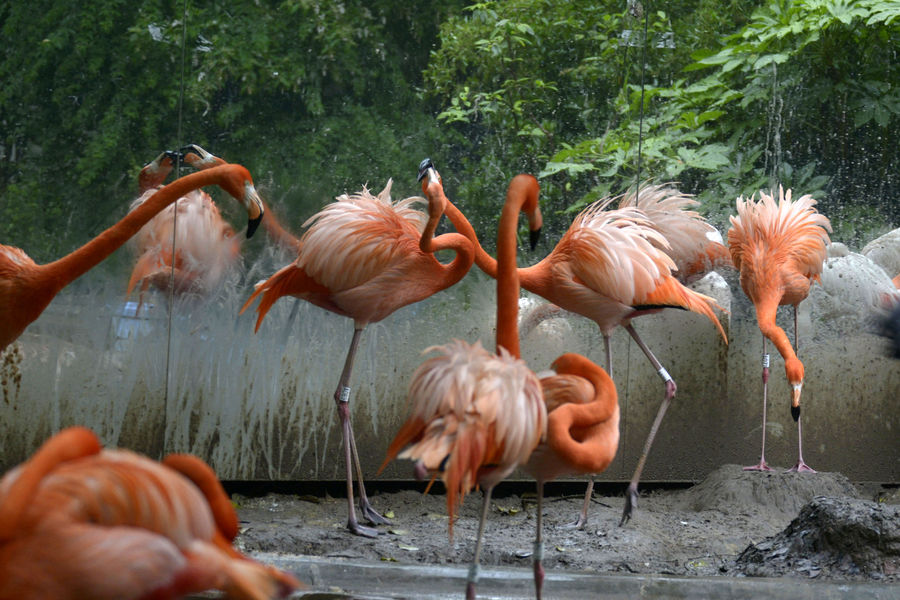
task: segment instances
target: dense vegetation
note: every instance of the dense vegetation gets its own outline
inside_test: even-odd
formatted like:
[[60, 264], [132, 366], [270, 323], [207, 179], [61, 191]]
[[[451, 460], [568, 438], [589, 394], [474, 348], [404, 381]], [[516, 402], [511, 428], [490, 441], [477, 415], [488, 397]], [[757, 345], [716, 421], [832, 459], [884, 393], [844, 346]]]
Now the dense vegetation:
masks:
[[394, 176], [397, 194], [412, 194], [417, 161], [431, 154], [444, 175], [448, 191], [477, 222], [494, 222], [508, 177], [523, 170], [540, 174], [551, 219], [561, 227], [572, 215], [556, 215], [645, 179], [676, 180], [703, 200], [710, 217], [723, 226], [736, 196], [780, 183], [815, 195], [836, 225], [836, 238], [857, 245], [900, 222], [900, 155], [893, 146], [900, 135], [900, 2], [866, 0], [609, 2], [522, 0], [429, 3], [376, 0], [201, 3], [98, 1], [87, 3], [38, 0], [0, 5], [0, 28], [4, 41], [0, 69], [0, 242], [21, 246], [40, 262], [59, 256], [120, 218], [135, 193], [137, 170], [160, 151], [192, 141], [250, 168], [263, 191], [293, 229], [333, 196], [368, 183], [375, 189]]

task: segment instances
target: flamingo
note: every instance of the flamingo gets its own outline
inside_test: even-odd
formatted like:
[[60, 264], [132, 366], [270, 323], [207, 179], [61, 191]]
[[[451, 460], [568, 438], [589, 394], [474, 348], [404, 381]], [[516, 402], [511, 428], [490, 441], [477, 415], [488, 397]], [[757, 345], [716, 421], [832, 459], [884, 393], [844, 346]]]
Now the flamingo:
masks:
[[[230, 164], [187, 175], [174, 181], [157, 191], [138, 208], [130, 212], [118, 222], [78, 249], [60, 259], [44, 265], [38, 265], [22, 250], [14, 246], [0, 245], [0, 332], [0, 351], [16, 340], [30, 323], [37, 319], [59, 291], [102, 261], [134, 235], [154, 216], [190, 191], [206, 185], [219, 185], [242, 204], [248, 213], [247, 237], [252, 235], [263, 216], [263, 207], [248, 170], [241, 165]], [[158, 161], [171, 161], [171, 157], [163, 153]]]
[[585, 357], [574, 353], [566, 353], [555, 360], [552, 366], [556, 374], [540, 379], [548, 416], [546, 441], [541, 443], [533, 452], [524, 468], [537, 480], [537, 503], [536, 534], [533, 558], [536, 597], [540, 600], [544, 574], [541, 562], [543, 553], [542, 526], [542, 508], [544, 483], [564, 475], [600, 473], [606, 469], [615, 457], [619, 440], [619, 421], [620, 413], [615, 385], [610, 376], [600, 367]]
[[[520, 209], [534, 210], [537, 198], [524, 196], [519, 189], [522, 181], [514, 179], [510, 185], [499, 228], [498, 250], [496, 353], [490, 353], [478, 342], [471, 345], [459, 339], [425, 351], [439, 353], [420, 366], [413, 375], [409, 390], [410, 414], [389, 446], [382, 468], [397, 457], [416, 461], [416, 474], [421, 477], [427, 472], [440, 475], [446, 486], [450, 538], [457, 507], [476, 484], [484, 490], [475, 550], [467, 579], [466, 598], [474, 599], [485, 524], [493, 488], [518, 466], [524, 463], [544, 436], [547, 426], [547, 415], [538, 378], [521, 359], [517, 324], [519, 288], [516, 266], [515, 232]], [[444, 197], [437, 179], [430, 176], [422, 185], [429, 202]]]
[[[175, 598], [210, 589], [225, 591], [226, 597], [248, 599], [284, 598], [301, 584], [290, 575], [252, 561], [235, 550], [227, 536], [236, 532], [237, 518], [211, 468], [195, 457], [175, 456], [170, 459], [173, 468], [125, 450], [104, 450], [93, 431], [73, 426], [47, 440], [30, 460], [7, 473], [0, 482], [0, 598], [62, 599]], [[192, 477], [180, 474], [185, 469]]]
[[[594, 203], [580, 213], [551, 253], [537, 264], [517, 270], [522, 287], [564, 309], [585, 316], [598, 324], [604, 340], [607, 372], [611, 374], [610, 334], [618, 326], [624, 327], [645, 354], [665, 383], [665, 394], [628, 487], [621, 523], [628, 522], [637, 503], [637, 486], [654, 438], [670, 402], [677, 390], [675, 381], [640, 337], [630, 321], [635, 317], [658, 312], [664, 308], [681, 308], [704, 315], [712, 321], [726, 342], [727, 337], [712, 308], [719, 308], [714, 299], [687, 288], [671, 274], [675, 262], [662, 250], [667, 244], [665, 238], [652, 224], [644, 212], [631, 206], [610, 211], [611, 197]], [[474, 230], [465, 216], [449, 201], [446, 205], [446, 214], [458, 231], [470, 239], [475, 247], [475, 264], [490, 276], [497, 277], [497, 262], [479, 244]], [[522, 175], [529, 182], [522, 192], [535, 199], [533, 213], [527, 213], [532, 232], [543, 222], [536, 201], [540, 187], [535, 177]], [[575, 526], [582, 529], [586, 524], [594, 482], [590, 479], [582, 510]], [[420, 163], [420, 172], [426, 173], [440, 184], [440, 176], [429, 158]]]
[[[412, 207], [423, 198], [413, 197], [392, 204], [390, 197], [391, 179], [376, 197], [365, 188], [359, 194], [343, 195], [306, 221], [297, 259], [260, 283], [241, 309], [241, 314], [259, 297], [257, 331], [270, 308], [281, 296], [294, 296], [354, 321], [354, 331], [337, 388], [334, 393], [345, 454], [348, 507], [348, 528], [353, 534], [371, 537], [378, 535], [377, 530], [359, 524], [354, 507], [353, 492], [353, 472], [354, 466], [359, 484], [359, 507], [362, 515], [373, 525], [389, 523], [371, 507], [366, 494], [349, 409], [351, 372], [361, 335], [367, 324], [380, 321], [401, 307], [417, 302], [455, 284], [469, 271], [474, 257], [471, 243], [462, 235], [451, 233], [433, 237], [445, 207], [439, 199], [428, 201], [428, 215]], [[441, 264], [433, 254], [442, 249], [452, 249], [457, 254], [450, 264]]]
[[749, 470], [770, 470], [765, 460], [765, 444], [767, 385], [769, 374], [769, 356], [766, 349], [767, 339], [771, 341], [784, 359], [786, 376], [791, 388], [791, 414], [798, 426], [798, 462], [790, 471], [815, 472], [803, 461], [800, 413], [800, 400], [805, 369], [783, 329], [776, 325], [777, 308], [781, 305], [794, 305], [794, 341], [798, 345], [797, 307], [809, 293], [812, 282], [820, 279], [831, 228], [829, 220], [814, 208], [816, 201], [808, 194], [792, 202], [790, 188], [786, 192], [779, 186], [777, 204], [774, 196], [761, 191], [759, 202], [752, 195], [748, 201], [741, 196], [736, 201], [737, 216], [730, 216], [731, 226], [728, 232], [728, 242], [734, 265], [739, 270], [741, 287], [754, 305], [758, 324], [763, 336], [763, 416], [761, 457], [759, 463], [744, 469]]

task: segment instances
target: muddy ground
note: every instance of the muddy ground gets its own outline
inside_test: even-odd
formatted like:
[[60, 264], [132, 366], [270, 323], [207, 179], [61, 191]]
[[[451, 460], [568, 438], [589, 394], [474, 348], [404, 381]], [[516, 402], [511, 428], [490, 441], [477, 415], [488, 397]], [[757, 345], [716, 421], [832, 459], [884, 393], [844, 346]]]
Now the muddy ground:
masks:
[[[837, 473], [795, 474], [780, 469], [769, 473], [745, 472], [735, 465], [725, 465], [694, 486], [681, 489], [643, 490], [633, 521], [620, 528], [623, 495], [604, 485], [594, 496], [589, 523], [584, 531], [567, 527], [580, 510], [584, 487], [568, 485], [554, 489], [571, 493], [551, 495], [544, 504], [545, 568], [600, 573], [630, 573], [671, 575], [792, 577], [804, 579], [900, 583], [900, 495], [897, 488], [877, 485], [854, 485]], [[454, 541], [448, 539], [445, 497], [440, 490], [426, 495], [414, 490], [379, 491], [370, 495], [375, 508], [392, 518], [393, 525], [380, 527], [378, 539], [355, 538], [346, 531], [346, 499], [325, 494], [270, 494], [254, 497], [233, 493], [243, 527], [237, 543], [246, 552], [271, 552], [340, 559], [463, 566], [471, 560], [481, 499], [479, 491], [467, 497], [454, 528]], [[535, 497], [531, 487], [512, 485], [498, 488], [491, 507], [481, 562], [484, 566], [508, 565], [530, 568], [535, 527]]]

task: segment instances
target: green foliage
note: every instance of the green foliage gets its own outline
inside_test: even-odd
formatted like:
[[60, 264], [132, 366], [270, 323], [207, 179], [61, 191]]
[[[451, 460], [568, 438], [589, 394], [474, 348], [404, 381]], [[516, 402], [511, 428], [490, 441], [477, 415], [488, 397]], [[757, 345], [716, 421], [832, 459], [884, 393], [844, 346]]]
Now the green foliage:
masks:
[[900, 30], [900, 2], [822, 0], [714, 3], [694, 2], [644, 3], [643, 19], [634, 18], [622, 3], [573, 2], [564, 4], [532, 0], [506, 0], [474, 4], [442, 26], [440, 50], [435, 51], [425, 73], [428, 95], [443, 102], [439, 117], [470, 140], [457, 151], [469, 157], [462, 165], [465, 197], [478, 199], [489, 194], [499, 199], [495, 178], [523, 169], [536, 171], [544, 182], [546, 202], [558, 209], [573, 211], [598, 197], [623, 190], [637, 179], [679, 180], [686, 191], [698, 194], [712, 220], [724, 225], [736, 198], [780, 183], [817, 196], [825, 213], [847, 206], [875, 207], [888, 222], [900, 220], [900, 161], [888, 142], [900, 133], [900, 76], [895, 56]]
[[217, 3], [148, 2], [135, 5], [118, 0], [74, 4], [57, 0], [4, 4], [0, 9], [0, 29], [4, 38], [0, 82], [0, 242], [20, 246], [41, 262], [65, 253], [122, 217], [135, 194], [138, 169], [162, 150], [195, 141], [228, 160], [244, 163], [271, 194], [286, 223], [297, 230], [308, 215], [340, 193], [367, 184], [380, 187], [389, 176], [403, 178], [397, 192], [412, 193], [417, 162], [435, 146], [440, 134], [417, 93], [428, 56], [420, 47], [430, 45], [444, 16], [458, 8], [458, 3], [444, 3], [438, 8], [422, 2], [399, 4], [383, 0], [340, 2], [305, 0]]

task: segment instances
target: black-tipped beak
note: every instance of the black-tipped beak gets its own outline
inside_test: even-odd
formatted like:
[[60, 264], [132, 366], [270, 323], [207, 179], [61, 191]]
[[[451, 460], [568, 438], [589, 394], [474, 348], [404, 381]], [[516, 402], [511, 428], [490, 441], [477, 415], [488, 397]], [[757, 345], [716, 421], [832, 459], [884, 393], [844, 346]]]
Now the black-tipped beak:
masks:
[[799, 405], [797, 406], [791, 406], [791, 416], [796, 423], [799, 419], [801, 410]]
[[173, 164], [178, 162], [183, 159], [183, 154], [179, 151], [166, 150], [162, 153], [171, 160]]
[[259, 226], [265, 213], [261, 213], [257, 218], [248, 220], [248, 224], [246, 234], [246, 236], [248, 239], [252, 237]]
[[186, 145], [179, 149], [180, 154], [184, 154], [188, 152], [192, 152], [196, 154], [200, 157], [202, 157], [207, 154], [205, 150], [193, 143]]
[[436, 168], [431, 158], [424, 158], [420, 163], [418, 170], [417, 181], [421, 181], [426, 175], [429, 169], [436, 169]]
[[529, 231], [529, 238], [530, 250], [534, 251], [539, 241], [541, 233], [541, 228], [537, 228], [539, 229]]

